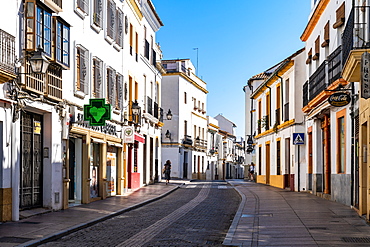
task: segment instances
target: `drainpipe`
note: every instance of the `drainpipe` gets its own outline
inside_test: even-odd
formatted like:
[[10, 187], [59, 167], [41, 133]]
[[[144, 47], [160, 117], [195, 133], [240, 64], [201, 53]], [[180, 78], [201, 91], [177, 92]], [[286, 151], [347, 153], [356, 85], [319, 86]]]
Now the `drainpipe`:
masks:
[[354, 174], [355, 168], [354, 170], [355, 156], [355, 135], [354, 137], [355, 131], [355, 116], [354, 108], [355, 104], [354, 102], [355, 96], [354, 82], [351, 82], [351, 97], [352, 97], [350, 110], [351, 122], [351, 181], [350, 185], [351, 193], [351, 206], [354, 206]]
[[281, 101], [280, 105], [281, 103], [281, 117], [282, 123], [283, 123], [285, 119], [284, 119], [283, 115], [284, 117], [284, 106], [283, 101], [284, 103], [283, 96], [283, 78], [277, 74], [277, 76], [280, 80], [281, 82], [280, 89]]

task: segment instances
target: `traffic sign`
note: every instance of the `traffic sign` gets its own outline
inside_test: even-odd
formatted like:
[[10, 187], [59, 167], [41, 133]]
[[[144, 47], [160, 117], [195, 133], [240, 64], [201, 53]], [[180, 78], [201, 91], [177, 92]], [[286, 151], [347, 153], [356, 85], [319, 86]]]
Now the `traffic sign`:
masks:
[[84, 105], [84, 121], [89, 121], [90, 126], [104, 126], [106, 125], [105, 121], [107, 120], [111, 120], [111, 105], [109, 104], [105, 104], [105, 99], [103, 98], [101, 99], [90, 99], [89, 101], [90, 105]]
[[293, 133], [293, 145], [301, 145], [305, 144], [304, 141], [304, 133]]

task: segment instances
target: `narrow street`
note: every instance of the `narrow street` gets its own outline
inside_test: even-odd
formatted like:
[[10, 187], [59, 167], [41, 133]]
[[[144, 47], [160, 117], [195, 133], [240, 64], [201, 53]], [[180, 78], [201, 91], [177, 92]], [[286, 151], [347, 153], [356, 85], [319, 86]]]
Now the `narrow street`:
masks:
[[97, 224], [64, 237], [60, 239], [41, 246], [210, 246], [221, 245], [228, 231], [241, 200], [237, 192], [229, 185], [225, 182], [194, 182], [182, 186], [177, 190], [169, 195], [157, 201]]

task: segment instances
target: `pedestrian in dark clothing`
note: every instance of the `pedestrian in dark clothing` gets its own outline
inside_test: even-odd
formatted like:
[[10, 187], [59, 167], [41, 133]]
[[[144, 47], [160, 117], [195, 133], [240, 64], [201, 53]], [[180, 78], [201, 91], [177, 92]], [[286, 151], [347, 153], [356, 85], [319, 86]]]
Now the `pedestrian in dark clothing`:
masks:
[[166, 186], [169, 183], [171, 170], [171, 161], [169, 160], [167, 160], [164, 166], [163, 171], [163, 172], [165, 176], [166, 182]]

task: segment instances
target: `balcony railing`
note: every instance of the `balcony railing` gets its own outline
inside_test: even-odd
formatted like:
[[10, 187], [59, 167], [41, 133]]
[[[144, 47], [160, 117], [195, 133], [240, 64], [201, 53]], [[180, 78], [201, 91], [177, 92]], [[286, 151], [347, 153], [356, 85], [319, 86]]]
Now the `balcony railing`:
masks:
[[325, 73], [326, 66], [326, 62], [325, 60], [311, 76], [310, 75], [309, 82], [309, 99], [310, 101], [314, 98], [320, 93], [324, 90], [325, 90], [327, 86], [326, 79], [326, 71]]
[[306, 81], [303, 86], [303, 106], [307, 106], [309, 101], [308, 92], [308, 81]]
[[0, 29], [0, 69], [11, 74], [15, 75], [15, 37], [4, 31]]
[[354, 10], [352, 9], [350, 13], [349, 17], [347, 21], [346, 26], [342, 35], [342, 43], [343, 49], [342, 47], [343, 53], [343, 59], [342, 57], [343, 63], [345, 63], [348, 57], [351, 50], [353, 49], [354, 45], [353, 46], [354, 40]]
[[154, 110], [153, 116], [158, 119], [159, 115], [159, 108], [158, 103], [154, 102], [154, 107], [153, 112]]
[[284, 107], [284, 122], [289, 121], [289, 102], [285, 104]]
[[328, 61], [328, 81], [329, 85], [341, 77], [342, 65], [342, 48], [340, 45], [334, 52], [329, 55], [327, 59]]
[[150, 50], [149, 43], [146, 39], [145, 41], [144, 54], [144, 55], [149, 61], [149, 56]]
[[205, 148], [207, 147], [207, 140], [203, 140], [203, 139], [196, 138], [195, 140], [195, 144], [194, 144], [196, 147]]
[[153, 114], [153, 105], [152, 100], [148, 95], [147, 97], [147, 113], [151, 114], [152, 116]]
[[183, 144], [192, 145], [193, 143], [193, 139], [192, 141], [191, 136], [187, 135], [185, 135], [183, 140]]
[[163, 123], [163, 108], [159, 108], [159, 121]]
[[45, 95], [45, 96], [58, 101], [62, 100], [62, 69], [58, 66], [50, 64], [48, 70], [46, 74], [33, 74], [30, 67], [27, 63], [26, 70], [25, 90], [31, 91], [41, 95]]

